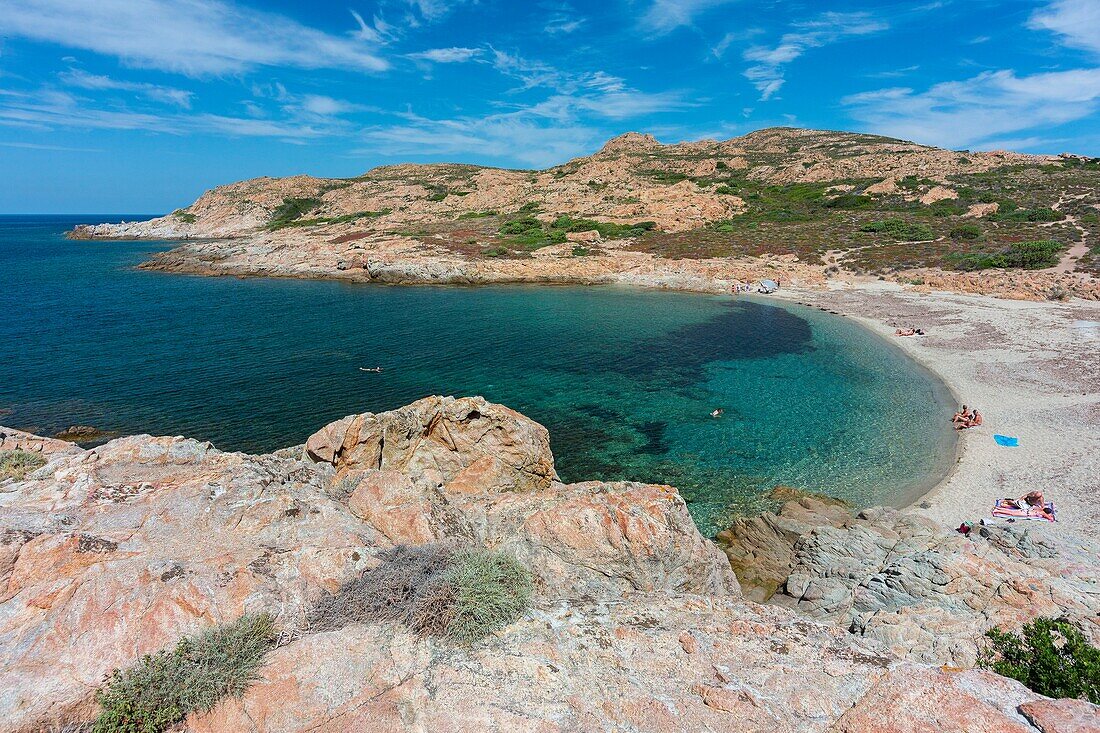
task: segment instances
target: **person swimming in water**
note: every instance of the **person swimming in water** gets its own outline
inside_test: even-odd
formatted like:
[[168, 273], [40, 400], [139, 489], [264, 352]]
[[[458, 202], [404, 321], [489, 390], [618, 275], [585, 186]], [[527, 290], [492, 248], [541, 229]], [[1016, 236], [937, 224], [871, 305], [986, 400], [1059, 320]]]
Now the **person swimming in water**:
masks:
[[711, 417], [716, 418], [720, 417], [725, 411], [721, 408], [717, 408], [710, 413]]

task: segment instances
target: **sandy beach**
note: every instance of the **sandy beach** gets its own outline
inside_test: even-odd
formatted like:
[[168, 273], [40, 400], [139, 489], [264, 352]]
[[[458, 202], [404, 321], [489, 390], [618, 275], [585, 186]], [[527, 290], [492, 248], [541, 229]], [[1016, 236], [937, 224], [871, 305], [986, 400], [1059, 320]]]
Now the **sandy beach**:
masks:
[[[997, 299], [989, 296], [911, 292], [891, 283], [870, 282], [853, 285], [833, 284], [829, 290], [784, 290], [780, 297], [829, 309], [855, 319], [889, 339], [942, 378], [960, 400], [982, 412], [985, 424], [962, 432], [957, 467], [944, 481], [910, 507], [951, 527], [966, 521], [991, 520], [990, 509], [995, 498], [1020, 496], [1037, 488], [1058, 505], [1058, 523], [1028, 522], [1037, 530], [1057, 534], [1094, 532], [1100, 513], [1095, 501], [1100, 494], [1100, 305], [1088, 301], [1036, 302]], [[923, 337], [896, 337], [893, 331], [899, 327], [921, 327], [928, 333]], [[1019, 448], [1001, 447], [992, 439], [995, 433], [1019, 437]]]

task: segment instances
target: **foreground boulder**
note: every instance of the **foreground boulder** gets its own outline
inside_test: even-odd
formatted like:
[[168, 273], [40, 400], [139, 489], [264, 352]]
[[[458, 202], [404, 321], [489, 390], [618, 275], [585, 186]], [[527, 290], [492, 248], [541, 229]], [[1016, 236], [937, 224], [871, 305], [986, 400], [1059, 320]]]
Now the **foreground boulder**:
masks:
[[1018, 706], [1043, 702], [1057, 708], [1077, 701], [1048, 701], [1013, 681], [982, 671], [949, 672], [900, 662], [856, 641], [840, 629], [803, 622], [788, 610], [745, 603], [731, 597], [647, 596], [629, 602], [563, 603], [536, 611], [484, 647], [466, 653], [419, 641], [392, 627], [364, 626], [306, 637], [275, 651], [261, 678], [241, 699], [227, 699], [210, 713], [189, 718], [186, 726], [196, 733], [250, 730], [278, 733], [365, 731], [495, 731], [553, 733], [579, 731], [794, 733], [821, 731], [868, 733], [872, 731], [910, 732], [1037, 733]]
[[[0, 434], [42, 453], [48, 462], [24, 478], [0, 484], [0, 731], [77, 730], [97, 715], [94, 692], [106, 675], [193, 632], [261, 611], [276, 615], [282, 635], [247, 691], [185, 721], [186, 730], [296, 733], [310, 731], [760, 731], [1082, 731], [1094, 729], [1097, 708], [1081, 701], [1052, 701], [987, 671], [939, 669], [913, 662], [889, 636], [806, 620], [799, 601], [787, 608], [744, 601], [725, 555], [697, 532], [676, 489], [628, 482], [563, 484], [556, 480], [544, 428], [511, 411], [480, 399], [429, 398], [394, 412], [345, 417], [311, 437], [307, 446], [260, 456], [221, 452], [206, 443], [180, 438], [128, 437], [86, 450], [0, 429]], [[416, 636], [396, 624], [353, 622], [329, 632], [307, 622], [319, 599], [379, 564], [392, 547], [430, 542], [485, 546], [512, 555], [529, 568], [536, 584], [534, 605], [520, 619], [471, 649]], [[965, 561], [968, 548], [905, 529], [897, 518], [892, 552], [914, 544], [902, 532], [933, 544], [941, 567]], [[807, 567], [800, 539], [797, 547], [755, 548], [772, 569]], [[900, 563], [891, 572], [893, 586], [923, 588], [927, 580], [919, 565]], [[1003, 602], [1020, 611], [1041, 606], [1022, 604], [1001, 585], [985, 602], [991, 618]], [[873, 520], [832, 514], [850, 529]], [[927, 621], [939, 596], [930, 596], [915, 629]], [[824, 520], [816, 529], [843, 531]], [[802, 537], [793, 521], [783, 531]], [[815, 515], [803, 505], [806, 526]]]
[[1095, 562], [1096, 548], [1076, 547], [1067, 541], [1058, 544], [1033, 537], [1028, 527], [980, 526], [968, 537], [945, 530], [927, 517], [879, 507], [855, 514], [825, 498], [809, 496], [785, 503], [779, 512], [738, 520], [717, 538], [734, 565], [746, 596], [791, 608], [809, 617], [835, 623], [883, 643], [898, 654], [922, 661], [972, 667], [976, 662], [980, 637], [993, 626], [1016, 628], [1037, 616], [1065, 616], [1078, 623], [1093, 640], [1100, 638], [1100, 583]]
[[[625, 483], [564, 485], [556, 481], [545, 429], [514, 412], [483, 401], [434, 399], [371, 417], [385, 443], [380, 464], [352, 462], [359, 439], [332, 453], [331, 462], [300, 461], [288, 451], [262, 456], [220, 452], [207, 443], [181, 438], [128, 437], [89, 450], [41, 440], [49, 462], [22, 481], [0, 484], [0, 698], [2, 729], [35, 730], [46, 722], [88, 718], [93, 712], [92, 694], [106, 674], [203, 627], [262, 610], [275, 614], [284, 627], [293, 630], [322, 591], [330, 591], [378, 562], [377, 554], [393, 546], [440, 540], [506, 549], [533, 570], [539, 602], [570, 598], [621, 598], [623, 594], [674, 592], [737, 595], [737, 584], [722, 554], [696, 531], [681, 496], [669, 487]], [[21, 433], [19, 445], [40, 445]]]
[[402, 472], [430, 485], [462, 480], [465, 473], [473, 472], [482, 484], [489, 480], [496, 489], [523, 491], [547, 489], [556, 477], [548, 432], [544, 427], [508, 408], [490, 403], [482, 398], [429, 397], [387, 413], [353, 415], [330, 424], [310, 437], [306, 443], [306, 454], [312, 460], [332, 463], [338, 469], [378, 469]]

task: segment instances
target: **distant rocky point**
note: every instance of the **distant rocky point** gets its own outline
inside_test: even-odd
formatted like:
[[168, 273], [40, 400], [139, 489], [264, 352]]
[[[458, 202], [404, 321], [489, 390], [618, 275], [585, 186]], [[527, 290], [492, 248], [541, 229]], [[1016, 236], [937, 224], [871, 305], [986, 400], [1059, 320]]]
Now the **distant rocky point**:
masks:
[[773, 127], [733, 139], [663, 145], [650, 135], [630, 133], [614, 138], [597, 153], [544, 170], [508, 170], [461, 164], [380, 166], [354, 178], [259, 178], [214, 188], [189, 206], [147, 222], [78, 226], [72, 238], [142, 238], [196, 240], [152, 257], [147, 269], [208, 274], [335, 278], [359, 281], [419, 283], [558, 282], [591, 283], [610, 282], [711, 291], [727, 289], [733, 283], [772, 276], [813, 287], [835, 278], [878, 276], [912, 286], [982, 292], [1033, 299], [1075, 296], [1100, 299], [1100, 256], [1089, 244], [1100, 241], [1100, 160], [1068, 155], [1041, 156], [1004, 152], [951, 151], [873, 135]]

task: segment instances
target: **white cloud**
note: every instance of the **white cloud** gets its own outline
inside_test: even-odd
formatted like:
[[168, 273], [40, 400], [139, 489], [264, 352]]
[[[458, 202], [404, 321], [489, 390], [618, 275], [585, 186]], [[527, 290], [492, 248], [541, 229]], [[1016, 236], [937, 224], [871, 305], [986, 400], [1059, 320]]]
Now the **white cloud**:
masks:
[[341, 127], [294, 119], [278, 120], [255, 119], [209, 114], [194, 115], [182, 113], [153, 114], [141, 111], [108, 109], [97, 106], [94, 102], [63, 91], [44, 89], [34, 92], [5, 92], [0, 95], [0, 124], [46, 130], [59, 128], [127, 130], [180, 135], [195, 133], [209, 133], [237, 137], [271, 137], [297, 141], [325, 136]]
[[59, 79], [66, 85], [89, 90], [114, 90], [135, 92], [152, 100], [188, 109], [191, 107], [192, 92], [175, 88], [145, 83], [123, 81], [100, 75], [94, 75], [78, 69], [72, 69], [59, 75]]
[[973, 148], [992, 147], [997, 140], [1020, 132], [1044, 129], [1094, 115], [1100, 107], [1100, 69], [1082, 69], [1035, 74], [1021, 77], [1009, 70], [986, 72], [967, 80], [938, 83], [922, 93], [902, 86], [850, 95], [841, 101], [850, 108], [853, 117], [869, 126], [870, 131], [882, 134], [950, 148]]
[[408, 54], [408, 58], [436, 63], [462, 63], [470, 61], [482, 55], [483, 50], [478, 48], [452, 47], [432, 49], [416, 53]]
[[465, 0], [405, 0], [406, 4], [416, 9], [425, 20], [432, 22], [439, 20], [456, 7], [465, 3]]
[[581, 154], [591, 147], [598, 137], [597, 130], [581, 125], [547, 125], [525, 112], [511, 112], [479, 118], [466, 117], [447, 120], [433, 120], [411, 115], [407, 116], [407, 124], [371, 129], [364, 134], [365, 141], [377, 147], [355, 151], [362, 154], [376, 155], [380, 152], [390, 156], [453, 156], [467, 160], [486, 157], [501, 160], [516, 160], [533, 167], [544, 167], [558, 163]]
[[286, 66], [309, 69], [332, 68], [377, 72], [389, 66], [359, 34], [333, 35], [304, 25], [281, 15], [260, 11], [221, 0], [22, 0], [6, 4], [0, 16], [0, 35], [18, 36], [117, 57], [130, 66], [159, 69], [196, 76], [238, 73], [257, 66]]
[[322, 95], [310, 95], [302, 96], [300, 104], [301, 109], [307, 113], [318, 116], [327, 117], [343, 114], [357, 110], [358, 106], [345, 101]]
[[653, 0], [649, 10], [642, 16], [641, 23], [642, 27], [652, 33], [658, 35], [666, 34], [683, 26], [692, 25], [696, 17], [708, 10], [731, 2], [734, 0]]
[[1047, 30], [1059, 35], [1063, 43], [1070, 47], [1082, 49], [1100, 54], [1100, 3], [1095, 0], [1058, 0], [1032, 14], [1028, 22], [1028, 28], [1039, 30]]
[[782, 36], [778, 44], [772, 47], [764, 46], [754, 46], [744, 51], [743, 58], [747, 61], [755, 63], [743, 72], [760, 93], [760, 100], [767, 100], [777, 93], [785, 82], [785, 66], [803, 55], [807, 50], [824, 46], [838, 41], [846, 37], [867, 35], [885, 30], [889, 27], [887, 23], [875, 19], [867, 13], [861, 12], [846, 13], [826, 12], [813, 21], [794, 24], [795, 30]]

